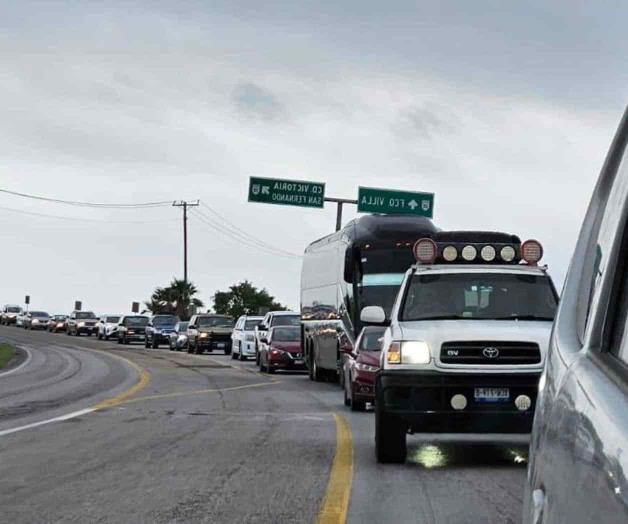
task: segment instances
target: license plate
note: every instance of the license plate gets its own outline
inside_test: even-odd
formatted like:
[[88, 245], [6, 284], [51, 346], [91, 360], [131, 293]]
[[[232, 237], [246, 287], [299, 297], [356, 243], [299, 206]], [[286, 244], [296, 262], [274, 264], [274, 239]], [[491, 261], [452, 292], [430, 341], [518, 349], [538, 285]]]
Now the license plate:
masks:
[[296, 359], [295, 361], [294, 359], [294, 364], [296, 365], [300, 365], [304, 364], [304, 360], [300, 359]]
[[225, 343], [218, 343], [215, 345], [219, 348], [223, 348], [225, 347]]
[[474, 397], [477, 402], [505, 402], [509, 400], [510, 396], [508, 388], [498, 388], [485, 387], [481, 388], [475, 388], [474, 393]]

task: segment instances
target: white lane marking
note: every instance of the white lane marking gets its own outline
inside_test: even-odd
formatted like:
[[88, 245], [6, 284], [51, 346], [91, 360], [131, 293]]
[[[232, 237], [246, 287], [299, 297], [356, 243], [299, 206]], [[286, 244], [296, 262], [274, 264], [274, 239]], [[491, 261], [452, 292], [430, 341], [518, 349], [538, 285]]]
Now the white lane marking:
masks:
[[27, 353], [27, 357], [25, 361], [15, 368], [8, 370], [9, 371], [0, 372], [0, 377], [4, 377], [14, 373], [18, 371], [27, 365], [30, 361], [32, 357], [32, 355], [30, 351], [25, 347], [20, 345], [19, 348]]
[[0, 437], [21, 431], [45, 425], [56, 422], [64, 421], [85, 415], [93, 412], [96, 410], [93, 408], [88, 408], [73, 412], [53, 418], [33, 423], [18, 427], [0, 431]]

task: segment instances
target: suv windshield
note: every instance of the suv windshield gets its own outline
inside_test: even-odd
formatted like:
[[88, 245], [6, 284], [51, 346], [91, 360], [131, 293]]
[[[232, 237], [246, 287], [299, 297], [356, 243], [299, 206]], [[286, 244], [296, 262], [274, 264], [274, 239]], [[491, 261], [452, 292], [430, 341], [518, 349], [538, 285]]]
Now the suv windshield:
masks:
[[94, 319], [96, 318], [93, 312], [77, 312], [76, 315], [76, 319]]
[[17, 307], [8, 307], [7, 310], [8, 313], [19, 313], [21, 312], [21, 308]]
[[415, 274], [411, 279], [399, 318], [403, 321], [457, 319], [474, 320], [539, 320], [552, 321], [557, 307], [557, 298], [549, 278], [545, 276], [525, 275], [510, 273], [451, 273], [449, 274]]
[[248, 331], [253, 331], [257, 325], [261, 322], [261, 319], [257, 319], [255, 320], [246, 320], [244, 325], [243, 330]]
[[157, 316], [153, 317], [153, 325], [158, 326], [173, 326], [178, 322], [178, 317], [171, 315], [165, 315], [163, 316]]
[[234, 320], [229, 317], [199, 317], [197, 321], [197, 325], [205, 327], [234, 327]]
[[120, 317], [118, 316], [109, 316], [104, 320], [108, 323], [118, 323], [120, 319]]
[[272, 326], [300, 326], [300, 315], [279, 315], [273, 317]]
[[127, 317], [126, 320], [126, 325], [131, 326], [138, 326], [142, 327], [147, 325], [148, 323], [148, 318], [146, 317], [138, 316], [136, 317]]
[[34, 311], [30, 313], [31, 315], [31, 317], [38, 317], [40, 318], [49, 316], [48, 313], [44, 312], [36, 311]]
[[300, 336], [301, 334], [300, 329], [296, 329], [291, 327], [281, 327], [273, 329], [272, 338], [273, 341], [284, 342], [289, 342], [300, 341]]

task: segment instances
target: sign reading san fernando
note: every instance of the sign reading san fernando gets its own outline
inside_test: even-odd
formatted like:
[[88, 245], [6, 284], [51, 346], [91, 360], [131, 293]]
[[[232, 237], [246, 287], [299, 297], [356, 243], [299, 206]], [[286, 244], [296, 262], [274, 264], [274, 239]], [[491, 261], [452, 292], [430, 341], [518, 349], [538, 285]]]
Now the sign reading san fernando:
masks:
[[319, 208], [323, 208], [324, 204], [324, 200], [325, 184], [317, 182], [292, 180], [264, 178], [260, 177], [250, 177], [248, 198], [249, 202], [254, 202], [284, 205]]

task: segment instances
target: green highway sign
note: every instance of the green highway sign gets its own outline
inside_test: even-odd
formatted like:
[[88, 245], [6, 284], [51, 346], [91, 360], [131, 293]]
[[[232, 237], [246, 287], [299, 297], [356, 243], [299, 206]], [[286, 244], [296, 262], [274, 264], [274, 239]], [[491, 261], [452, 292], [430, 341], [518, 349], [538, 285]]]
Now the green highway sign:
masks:
[[324, 200], [325, 184], [316, 182], [255, 177], [250, 177], [248, 201], [253, 202], [284, 205], [319, 208], [323, 208], [324, 204]]
[[358, 212], [387, 214], [412, 215], [424, 216], [429, 218], [433, 217], [434, 193], [412, 192], [372, 188], [359, 187], [358, 194]]

